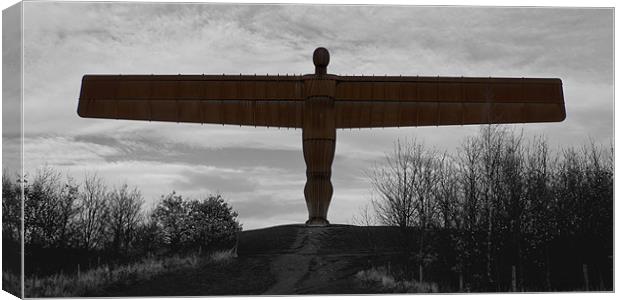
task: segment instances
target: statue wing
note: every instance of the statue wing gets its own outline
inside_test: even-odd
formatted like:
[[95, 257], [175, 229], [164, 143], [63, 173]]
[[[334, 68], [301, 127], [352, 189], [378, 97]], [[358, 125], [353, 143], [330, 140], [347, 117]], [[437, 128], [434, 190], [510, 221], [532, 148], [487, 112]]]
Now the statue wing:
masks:
[[300, 128], [302, 124], [303, 110], [303, 82], [300, 76], [205, 75], [87, 75], [83, 77], [78, 107], [78, 113], [81, 117], [98, 118], [219, 124]]
[[341, 76], [337, 82], [335, 96], [336, 128], [357, 128], [454, 125], [502, 123], [556, 122], [565, 120], [565, 110], [561, 79], [511, 78], [422, 77]]

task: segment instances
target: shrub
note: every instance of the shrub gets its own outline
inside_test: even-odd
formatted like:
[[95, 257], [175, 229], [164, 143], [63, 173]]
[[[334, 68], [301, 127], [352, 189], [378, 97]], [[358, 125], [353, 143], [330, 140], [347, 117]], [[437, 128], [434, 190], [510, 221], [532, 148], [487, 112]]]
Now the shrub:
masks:
[[230, 244], [235, 238], [241, 227], [236, 219], [238, 215], [224, 200], [220, 195], [213, 196], [200, 200], [186, 200], [174, 192], [164, 197], [152, 213], [151, 217], [157, 229], [161, 243], [168, 246], [172, 251], [181, 248], [216, 248]]
[[238, 214], [232, 210], [220, 195], [215, 196], [211, 196], [201, 201], [193, 200], [188, 203], [189, 211], [188, 218], [189, 232], [188, 237], [191, 243], [198, 245], [210, 246], [222, 243], [226, 243], [235, 239], [237, 233], [241, 229], [239, 224], [236, 220]]

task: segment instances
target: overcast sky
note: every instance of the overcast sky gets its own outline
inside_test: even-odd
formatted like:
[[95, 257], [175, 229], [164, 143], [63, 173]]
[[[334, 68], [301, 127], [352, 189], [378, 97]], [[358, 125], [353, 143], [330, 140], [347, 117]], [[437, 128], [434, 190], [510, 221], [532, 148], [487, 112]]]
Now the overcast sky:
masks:
[[[250, 128], [230, 126], [88, 119], [80, 119], [76, 113], [81, 77], [85, 74], [254, 74], [313, 73], [312, 52], [318, 45], [328, 48], [332, 56], [328, 70], [332, 74], [551, 77], [563, 79], [567, 118], [563, 123], [518, 125], [528, 135], [545, 135], [554, 148], [582, 144], [590, 140], [609, 146], [613, 138], [613, 12], [609, 9], [433, 7], [381, 6], [349, 6], [103, 3], [61, 3], [25, 2], [24, 7], [24, 47], [25, 170], [30, 173], [46, 163], [81, 180], [88, 173], [97, 172], [111, 185], [127, 184], [139, 186], [149, 206], [171, 190], [192, 198], [220, 192], [238, 212], [245, 229], [306, 221], [307, 215], [303, 194], [305, 175], [300, 130]], [[370, 188], [364, 172], [391, 150], [395, 140], [416, 137], [430, 147], [453, 152], [465, 136], [477, 134], [480, 126], [449, 126], [443, 127], [338, 131], [336, 154], [333, 169], [334, 194], [328, 217], [332, 223], [348, 223], [361, 206], [369, 201]], [[18, 135], [18, 128], [4, 124], [3, 139], [8, 140]]]

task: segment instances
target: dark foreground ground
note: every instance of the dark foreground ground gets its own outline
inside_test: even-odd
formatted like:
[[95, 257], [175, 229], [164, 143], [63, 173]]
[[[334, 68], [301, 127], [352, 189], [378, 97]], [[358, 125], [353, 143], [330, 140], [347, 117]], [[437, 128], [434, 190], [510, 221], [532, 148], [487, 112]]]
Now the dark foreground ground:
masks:
[[[450, 267], [450, 263], [438, 255], [433, 266], [425, 270], [425, 284], [411, 286], [416, 280], [401, 281], [397, 278], [417, 278], [417, 264], [411, 262], [417, 251], [415, 246], [403, 244], [404, 240], [415, 240], [415, 233], [408, 239], [403, 238], [396, 227], [364, 227], [344, 225], [333, 225], [326, 227], [307, 227], [303, 225], [285, 225], [262, 229], [245, 231], [240, 234], [237, 249], [237, 256], [217, 262], [207, 260], [196, 268], [172, 271], [144, 281], [133, 282], [129, 285], [118, 285], [107, 287], [104, 292], [85, 296], [193, 296], [216, 295], [262, 295], [321, 294], [363, 294], [405, 292], [457, 292], [462, 291], [505, 292], [510, 290], [510, 275], [508, 271], [503, 283], [484, 289], [470, 285], [477, 279], [465, 277], [465, 285], [459, 286], [459, 278]], [[557, 280], [556, 288], [551, 290], [531, 289], [520, 291], [575, 291], [584, 290], [578, 271], [568, 280]], [[362, 280], [359, 274], [371, 270], [378, 270], [372, 280]], [[443, 244], [436, 252], [454, 253], [456, 249], [450, 249]], [[600, 287], [589, 290], [611, 290], [611, 284], [605, 285], [600, 279]], [[412, 268], [402, 268], [409, 263]], [[393, 276], [386, 278], [385, 273]], [[403, 249], [408, 249], [405, 255]]]
[[[355, 278], [355, 274], [370, 267], [370, 260], [377, 261], [377, 252], [367, 245], [375, 242], [368, 239], [367, 235], [356, 226], [334, 225], [327, 227], [307, 227], [303, 225], [286, 225], [257, 230], [244, 231], [240, 234], [237, 257], [217, 263], [209, 262], [199, 268], [172, 272], [160, 275], [147, 281], [135, 282], [131, 286], [123, 285], [109, 286], [104, 293], [90, 296], [173, 296], [226, 295], [243, 295], [314, 294], [352, 294], [381, 292], [381, 286], [361, 282]], [[389, 255], [390, 249], [384, 247], [382, 252]]]

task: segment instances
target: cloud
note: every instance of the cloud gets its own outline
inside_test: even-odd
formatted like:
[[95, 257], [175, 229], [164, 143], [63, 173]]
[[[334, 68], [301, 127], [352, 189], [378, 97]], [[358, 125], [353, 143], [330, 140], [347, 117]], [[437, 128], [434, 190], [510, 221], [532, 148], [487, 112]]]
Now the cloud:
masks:
[[21, 136], [9, 135], [2, 135], [2, 168], [10, 173], [11, 176], [13, 176], [15, 172], [21, 172], [22, 152], [21, 146], [22, 142]]
[[198, 144], [194, 145], [167, 139], [149, 130], [145, 132], [137, 132], [112, 135], [103, 133], [98, 135], [92, 134], [76, 135], [73, 141], [88, 143], [104, 147], [114, 147], [116, 151], [103, 156], [106, 161], [113, 162], [120, 162], [130, 160], [145, 160], [197, 166], [203, 165], [232, 168], [251, 168], [261, 166], [267, 166], [274, 169], [295, 170], [303, 168], [304, 164], [301, 149], [278, 149], [273, 146], [269, 148], [259, 148], [237, 145], [214, 146], [210, 143]]
[[24, 138], [24, 159], [27, 166], [32, 167], [31, 162], [45, 162], [51, 165], [65, 166], [80, 165], [89, 165], [104, 162], [104, 157], [118, 152], [116, 148], [99, 145], [94, 145], [90, 143], [79, 142], [74, 142], [69, 138], [61, 136], [59, 137], [50, 137], [40, 136], [42, 137], [28, 138]]
[[235, 170], [225, 170], [214, 168], [205, 173], [204, 170], [189, 170], [185, 173], [183, 178], [171, 183], [181, 190], [193, 190], [197, 187], [201, 187], [211, 191], [222, 191], [249, 192], [256, 190], [256, 182], [247, 176], [239, 176], [239, 172]]
[[3, 11], [3, 26], [2, 37], [3, 41], [2, 54], [2, 132], [4, 148], [3, 149], [3, 160], [10, 166], [13, 170], [19, 167], [17, 162], [20, 161], [18, 151], [19, 145], [19, 141], [13, 138], [21, 135], [22, 130], [21, 117], [21, 100], [22, 58], [21, 54], [22, 44], [18, 42], [20, 40], [21, 29], [20, 14], [21, 4], [14, 7]]

